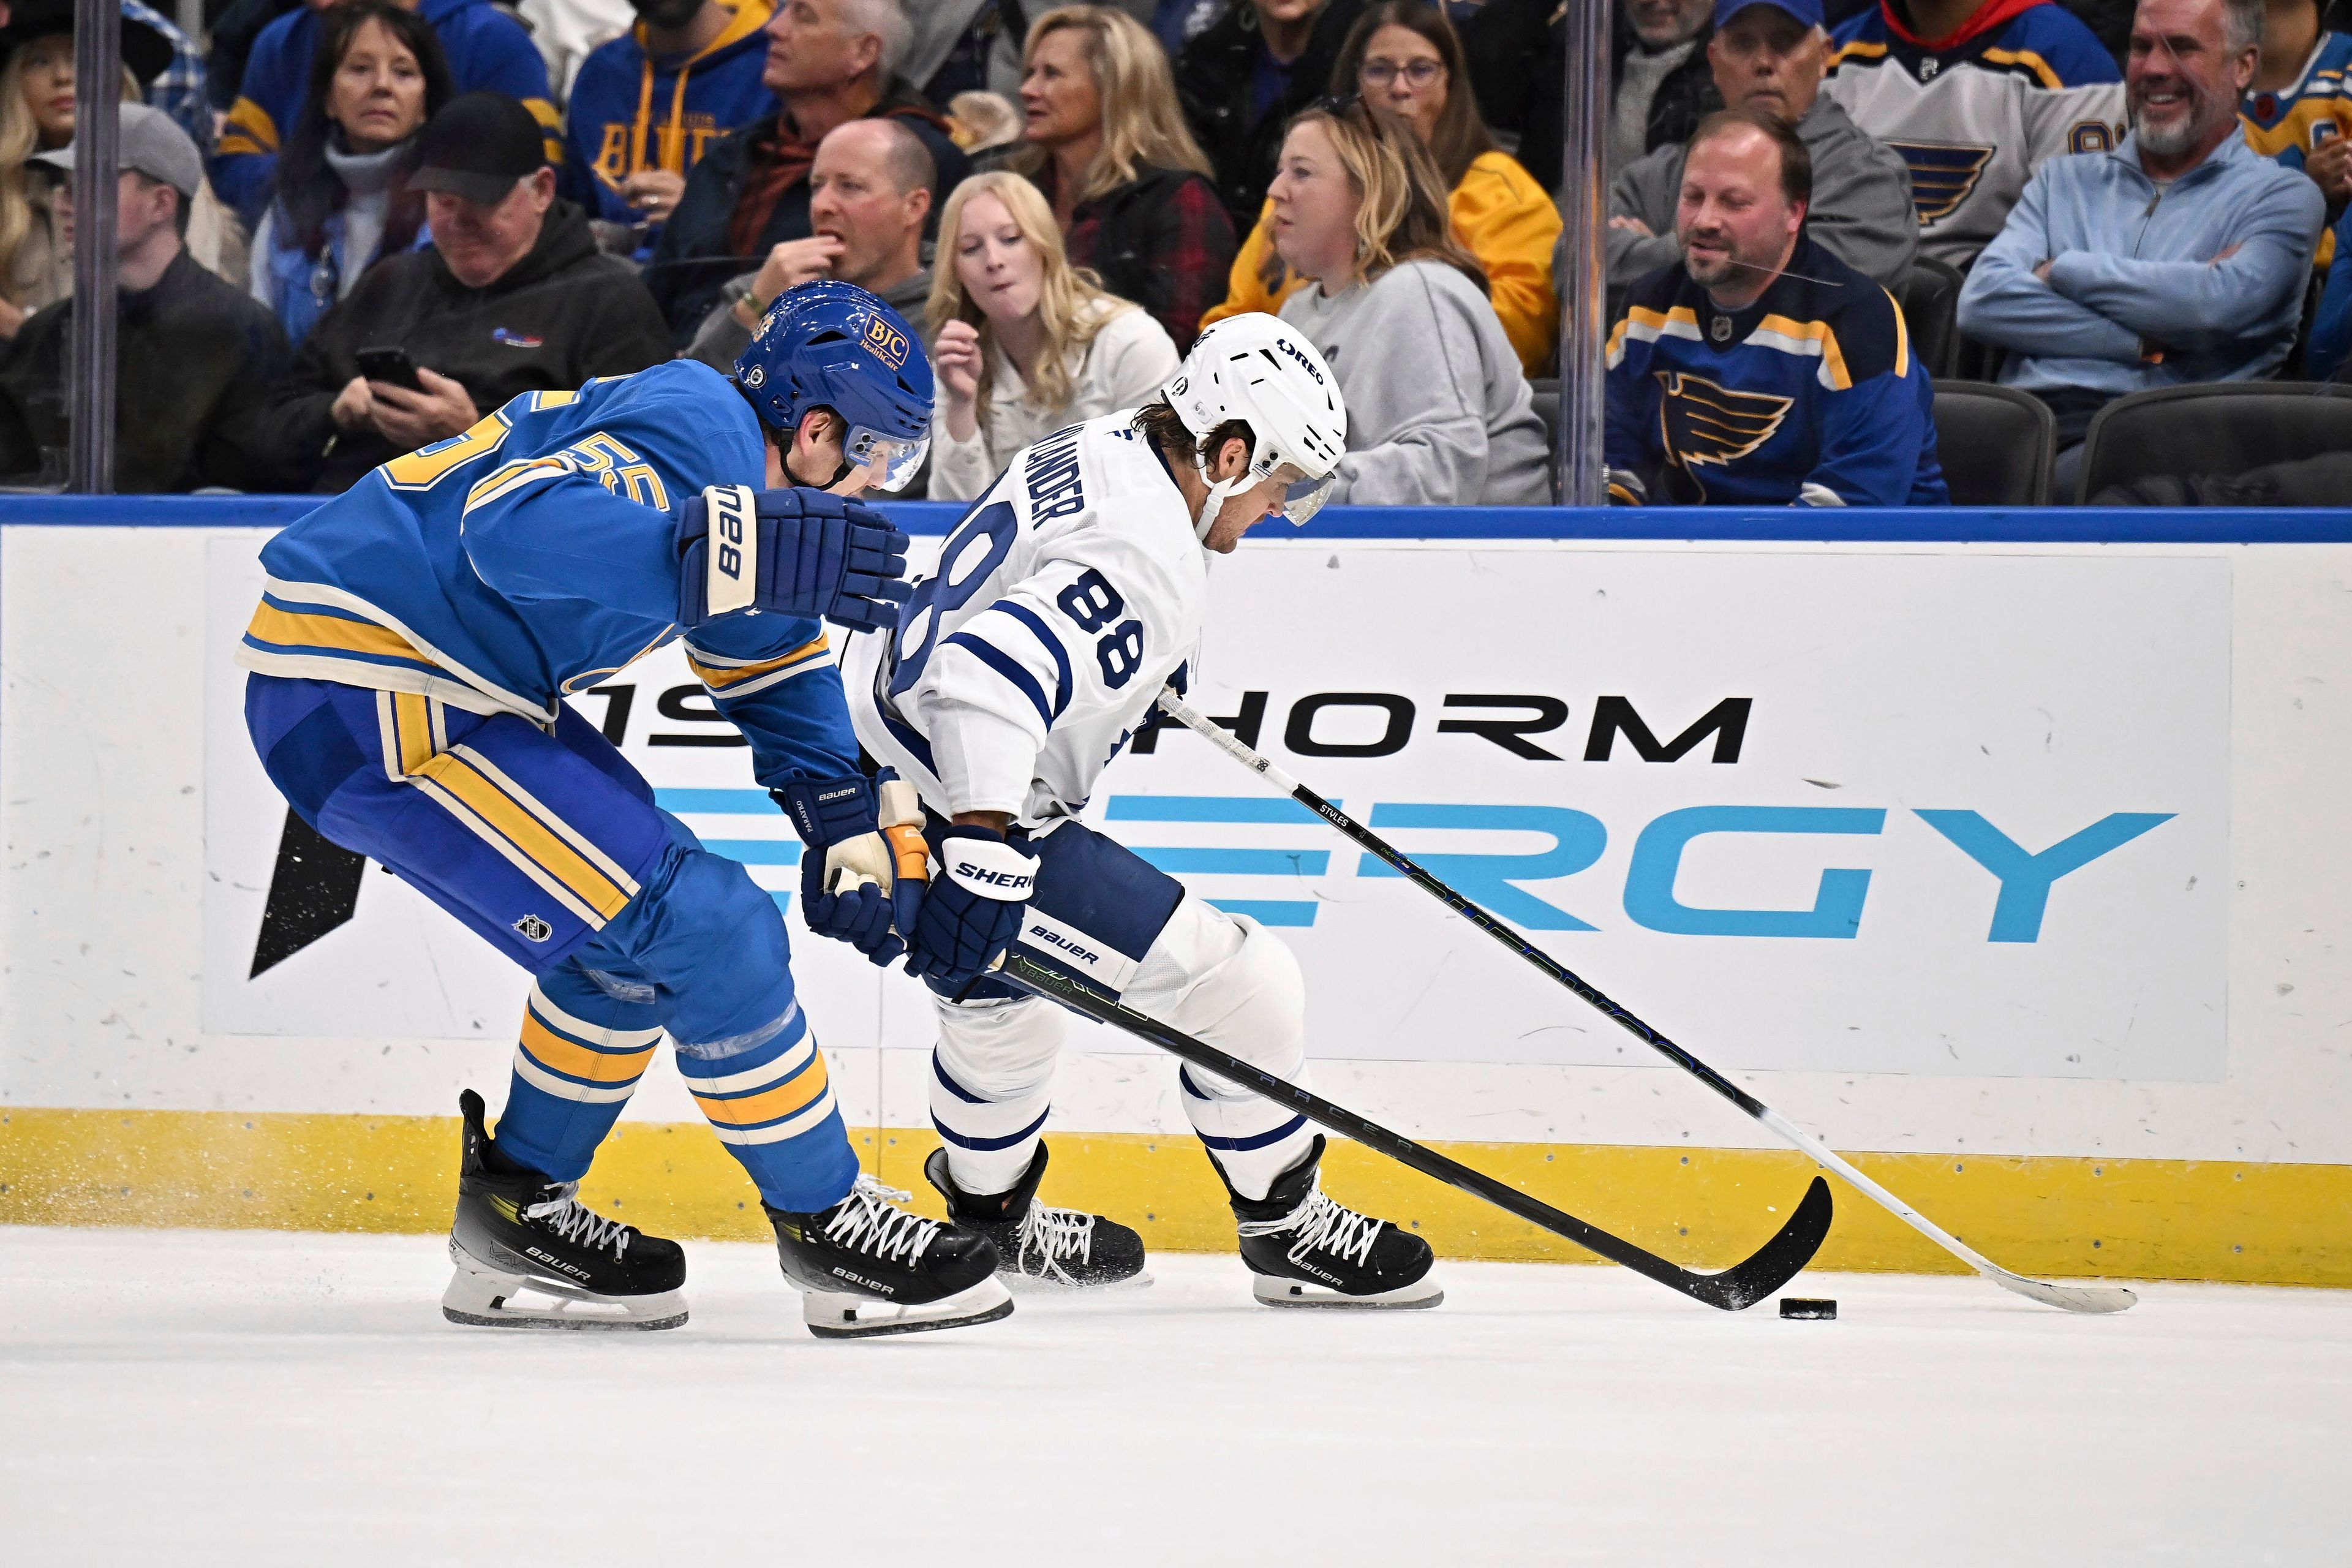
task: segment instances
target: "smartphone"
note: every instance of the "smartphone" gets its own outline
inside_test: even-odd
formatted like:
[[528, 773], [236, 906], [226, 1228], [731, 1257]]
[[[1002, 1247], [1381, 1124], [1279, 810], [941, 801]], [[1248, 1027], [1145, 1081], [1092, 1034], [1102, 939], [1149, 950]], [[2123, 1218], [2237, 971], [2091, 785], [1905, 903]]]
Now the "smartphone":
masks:
[[377, 346], [359, 349], [356, 357], [360, 375], [370, 381], [384, 383], [413, 391], [423, 391], [415, 367], [404, 349], [397, 346]]

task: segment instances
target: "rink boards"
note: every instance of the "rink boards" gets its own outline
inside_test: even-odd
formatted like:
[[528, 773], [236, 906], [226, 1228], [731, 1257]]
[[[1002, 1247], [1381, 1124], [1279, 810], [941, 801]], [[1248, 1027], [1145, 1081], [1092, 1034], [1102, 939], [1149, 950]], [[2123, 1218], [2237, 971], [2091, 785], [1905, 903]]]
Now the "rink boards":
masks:
[[[1703, 524], [1735, 539], [1517, 539], [1533, 521], [1623, 532], [1622, 514], [1341, 513], [1219, 563], [1193, 700], [1634, 1009], [2011, 1266], [2050, 1272], [2352, 1283], [2352, 992], [2331, 949], [2348, 912], [2340, 782], [2352, 774], [2352, 532], [2344, 518], [2147, 514], [2164, 543], [2099, 544], [2101, 513], [2012, 516], [1853, 514], [1835, 541], [1767, 538], [1776, 515], [1634, 519], [1653, 533]], [[458, 1087], [498, 1094], [522, 977], [389, 877], [275, 894], [337, 904], [301, 945], [254, 973], [286, 819], [244, 741], [233, 647], [255, 600], [269, 502], [16, 503], [50, 520], [0, 527], [0, 757], [7, 931], [0, 1032], [0, 1219], [427, 1230], [446, 1224]], [[1209, 900], [1264, 921], [1301, 956], [1320, 1090], [1673, 1255], [1717, 1264], [1753, 1246], [1809, 1173], [1701, 1089], [1180, 730], [1143, 738], [1108, 773], [1087, 816]], [[803, 989], [856, 1137], [885, 1179], [915, 1187], [927, 1130], [928, 1005], [919, 987], [796, 932], [797, 846], [671, 648], [577, 700], [703, 838], [783, 894]], [[1065, 1065], [1053, 1125], [1055, 1197], [1105, 1207], [1168, 1247], [1227, 1246], [1231, 1227], [1162, 1063], [1087, 1025]], [[656, 1069], [588, 1184], [637, 1223], [694, 1236], [756, 1236], [749, 1192], [667, 1069]], [[1334, 1157], [1334, 1187], [1411, 1220], [1456, 1256], [1567, 1257], [1573, 1250], [1351, 1148]], [[1827, 1266], [1922, 1269], [1938, 1259], [1844, 1194]], [[83, 525], [92, 505], [184, 527]], [[908, 509], [934, 542], [952, 511]]]

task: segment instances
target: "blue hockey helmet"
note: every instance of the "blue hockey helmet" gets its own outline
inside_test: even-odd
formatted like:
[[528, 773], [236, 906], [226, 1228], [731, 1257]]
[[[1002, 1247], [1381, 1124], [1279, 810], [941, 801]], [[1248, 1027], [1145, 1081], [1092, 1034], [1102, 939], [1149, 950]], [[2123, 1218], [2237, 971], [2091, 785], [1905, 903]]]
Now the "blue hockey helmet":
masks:
[[808, 411], [822, 406], [835, 411], [846, 424], [843, 452], [851, 468], [874, 468], [876, 488], [894, 492], [914, 478], [928, 449], [934, 397], [933, 374], [919, 335], [904, 318], [875, 294], [847, 282], [818, 279], [783, 291], [772, 304], [735, 367], [736, 376], [766, 425], [783, 433], [793, 431]]

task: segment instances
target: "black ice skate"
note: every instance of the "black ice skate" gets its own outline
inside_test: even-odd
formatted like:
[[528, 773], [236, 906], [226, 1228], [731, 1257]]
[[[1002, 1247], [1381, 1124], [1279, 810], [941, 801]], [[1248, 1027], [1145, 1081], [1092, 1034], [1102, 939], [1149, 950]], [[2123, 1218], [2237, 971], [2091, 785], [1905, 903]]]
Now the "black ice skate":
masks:
[[1316, 1178], [1326, 1141], [1318, 1135], [1307, 1155], [1275, 1181], [1264, 1201], [1250, 1201], [1227, 1189], [1238, 1223], [1240, 1252], [1254, 1273], [1254, 1293], [1260, 1302], [1272, 1306], [1373, 1309], [1432, 1308], [1443, 1301], [1443, 1288], [1429, 1275], [1434, 1258], [1426, 1242], [1383, 1221], [1349, 1210], [1321, 1191]]
[[988, 1238], [964, 1226], [927, 1220], [896, 1206], [912, 1196], [861, 1173], [848, 1196], [826, 1210], [812, 1214], [789, 1213], [763, 1205], [776, 1233], [782, 1272], [803, 1294], [804, 1322], [817, 1337], [847, 1338], [922, 1331], [990, 1321], [1010, 1315], [1014, 1306], [1005, 1286], [994, 1278], [999, 1258]]
[[1100, 1215], [1051, 1206], [1034, 1197], [1047, 1163], [1047, 1147], [1041, 1142], [1029, 1169], [1009, 1192], [981, 1196], [962, 1192], [953, 1184], [945, 1150], [934, 1151], [926, 1163], [924, 1175], [946, 1198], [951, 1219], [986, 1237], [999, 1252], [998, 1275], [1008, 1281], [1081, 1288], [1149, 1285], [1150, 1276], [1142, 1273], [1146, 1251], [1137, 1232]]
[[459, 1097], [464, 1126], [459, 1196], [448, 1247], [457, 1270], [443, 1298], [444, 1316], [453, 1322], [480, 1326], [584, 1330], [659, 1330], [683, 1325], [688, 1315], [680, 1289], [686, 1271], [682, 1250], [676, 1243], [598, 1216], [576, 1202], [576, 1183], [556, 1183], [504, 1157], [484, 1130], [485, 1101], [469, 1089]]

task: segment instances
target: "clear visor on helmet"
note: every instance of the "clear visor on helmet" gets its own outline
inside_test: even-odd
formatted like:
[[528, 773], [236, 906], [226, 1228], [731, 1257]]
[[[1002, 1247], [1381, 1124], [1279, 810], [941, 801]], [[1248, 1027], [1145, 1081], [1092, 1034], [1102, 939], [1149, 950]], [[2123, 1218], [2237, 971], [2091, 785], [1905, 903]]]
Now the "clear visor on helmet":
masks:
[[845, 459], [853, 469], [870, 469], [869, 482], [872, 488], [887, 492], [897, 492], [911, 481], [922, 466], [930, 441], [928, 434], [911, 439], [860, 426], [852, 430], [844, 448]]
[[1318, 479], [1307, 478], [1297, 465], [1286, 462], [1278, 465], [1269, 479], [1283, 487], [1279, 513], [1294, 525], [1302, 527], [1322, 509], [1336, 481], [1336, 470]]

